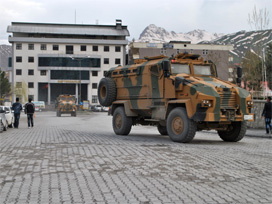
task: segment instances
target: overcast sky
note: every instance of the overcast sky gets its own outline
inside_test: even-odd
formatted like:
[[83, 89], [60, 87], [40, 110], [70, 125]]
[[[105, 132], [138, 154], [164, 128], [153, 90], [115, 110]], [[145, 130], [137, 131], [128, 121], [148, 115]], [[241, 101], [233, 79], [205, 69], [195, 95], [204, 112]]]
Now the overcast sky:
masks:
[[197, 29], [203, 29], [209, 32], [214, 32], [227, 34], [236, 32], [242, 30], [252, 30], [247, 22], [249, 13], [252, 13], [254, 6], [256, 5], [257, 10], [266, 8], [269, 13], [270, 24], [269, 28], [271, 29], [272, 21], [272, 0], [0, 0], [0, 9], [1, 13], [0, 22], [0, 44], [8, 44], [8, 39], [7, 26], [14, 22], [60, 23], [75, 24], [92, 24], [115, 25], [115, 19], [122, 19], [123, 25], [127, 25], [130, 33], [130, 40], [133, 38], [138, 39], [144, 28], [151, 24], [164, 28], [168, 31], [183, 32], [188, 32]]

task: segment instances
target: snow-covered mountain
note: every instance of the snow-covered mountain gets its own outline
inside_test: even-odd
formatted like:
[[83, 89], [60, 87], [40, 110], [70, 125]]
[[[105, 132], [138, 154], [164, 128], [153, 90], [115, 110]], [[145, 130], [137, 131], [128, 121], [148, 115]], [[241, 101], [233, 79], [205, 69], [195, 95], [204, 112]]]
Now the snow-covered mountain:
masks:
[[208, 44], [225, 45], [229, 45], [229, 44], [233, 45], [234, 49], [230, 54], [233, 56], [234, 62], [235, 63], [240, 63], [247, 51], [248, 51], [252, 52], [261, 57], [262, 57], [260, 52], [262, 49], [264, 47], [271, 43], [272, 43], [272, 31], [270, 28], [270, 30], [248, 31], [241, 31], [223, 36], [214, 40], [207, 42], [201, 42], [201, 44]]
[[136, 41], [140, 42], [161, 43], [173, 41], [191, 41], [191, 43], [197, 43], [201, 41], [210, 41], [222, 36], [224, 34], [210, 33], [204, 30], [196, 30], [186, 33], [177, 33], [173, 31], [169, 32], [163, 28], [161, 27], [157, 27], [156, 25], [152, 24], [148, 26], [147, 26], [141, 34], [139, 40]]

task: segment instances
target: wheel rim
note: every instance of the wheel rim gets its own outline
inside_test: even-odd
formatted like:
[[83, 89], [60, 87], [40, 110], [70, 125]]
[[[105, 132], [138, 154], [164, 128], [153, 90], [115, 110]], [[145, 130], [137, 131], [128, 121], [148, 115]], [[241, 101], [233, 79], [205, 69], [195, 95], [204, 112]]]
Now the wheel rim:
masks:
[[173, 132], [177, 135], [181, 134], [183, 132], [184, 126], [182, 118], [177, 116], [178, 117], [175, 117], [172, 121], [172, 128]]
[[122, 118], [120, 114], [117, 114], [115, 120], [115, 124], [118, 129], [120, 129], [122, 125]]
[[102, 86], [100, 90], [100, 95], [103, 100], [106, 96], [107, 91], [106, 86]]

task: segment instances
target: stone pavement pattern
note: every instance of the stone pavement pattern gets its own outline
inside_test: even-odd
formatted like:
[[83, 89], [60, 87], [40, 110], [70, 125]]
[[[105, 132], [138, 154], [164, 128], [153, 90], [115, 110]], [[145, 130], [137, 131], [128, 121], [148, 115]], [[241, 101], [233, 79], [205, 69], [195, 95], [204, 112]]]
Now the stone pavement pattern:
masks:
[[170, 141], [169, 137], [160, 136], [155, 127], [133, 127], [130, 136], [116, 136], [113, 132], [111, 126], [111, 118], [104, 113], [80, 114], [76, 117], [65, 116], [60, 118], [55, 116], [53, 112], [37, 113], [34, 129], [27, 129], [26, 118], [22, 116], [19, 129], [10, 129], [6, 132], [0, 134], [0, 203], [31, 203], [40, 204], [53, 203], [140, 203], [144, 204], [155, 203], [184, 203], [189, 204], [198, 203], [219, 204], [258, 203], [272, 203], [272, 139], [246, 137], [239, 143], [228, 143], [221, 141], [217, 135], [209, 133], [198, 133], [191, 144], [179, 144]]

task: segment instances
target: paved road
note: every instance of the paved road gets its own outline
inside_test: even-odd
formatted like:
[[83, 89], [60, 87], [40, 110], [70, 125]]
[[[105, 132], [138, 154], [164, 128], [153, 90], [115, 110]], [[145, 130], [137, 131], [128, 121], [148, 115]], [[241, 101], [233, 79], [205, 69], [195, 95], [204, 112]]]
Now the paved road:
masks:
[[212, 133], [198, 133], [191, 144], [180, 144], [171, 142], [169, 138], [160, 136], [155, 128], [138, 126], [133, 128], [130, 136], [115, 136], [111, 127], [111, 118], [104, 113], [80, 114], [76, 117], [64, 116], [59, 118], [52, 112], [37, 113], [34, 129], [27, 129], [25, 114], [22, 116], [19, 129], [10, 129], [6, 132], [0, 134], [0, 203], [25, 203], [42, 204], [53, 203], [136, 203], [149, 204], [166, 203], [207, 204], [272, 203], [272, 140], [267, 138], [246, 137], [239, 143], [228, 143], [221, 141], [217, 135]]

